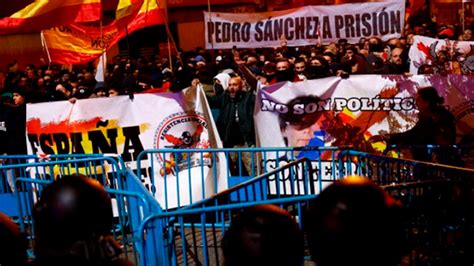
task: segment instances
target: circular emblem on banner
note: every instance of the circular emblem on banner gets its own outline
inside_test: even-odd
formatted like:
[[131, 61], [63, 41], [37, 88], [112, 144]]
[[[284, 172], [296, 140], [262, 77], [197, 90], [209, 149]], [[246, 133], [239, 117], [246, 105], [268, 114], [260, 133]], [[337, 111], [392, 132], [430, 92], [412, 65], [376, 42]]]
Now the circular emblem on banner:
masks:
[[157, 160], [161, 163], [162, 169], [159, 171], [162, 176], [170, 174], [176, 175], [176, 172], [193, 167], [204, 166], [204, 165], [211, 166], [212, 162], [208, 153], [203, 153], [199, 151], [193, 151], [190, 149], [202, 149], [209, 148], [210, 144], [208, 130], [208, 123], [203, 115], [197, 112], [180, 112], [171, 115], [164, 119], [162, 123], [158, 126], [154, 139], [154, 147], [157, 149], [176, 149], [176, 152], [159, 152], [156, 154]]
[[452, 112], [455, 117], [457, 126], [457, 131], [458, 129], [457, 135], [462, 137], [457, 142], [468, 145], [474, 140], [474, 137], [472, 136], [472, 132], [474, 128], [474, 100], [469, 100], [471, 101], [466, 101], [460, 104], [453, 109]]

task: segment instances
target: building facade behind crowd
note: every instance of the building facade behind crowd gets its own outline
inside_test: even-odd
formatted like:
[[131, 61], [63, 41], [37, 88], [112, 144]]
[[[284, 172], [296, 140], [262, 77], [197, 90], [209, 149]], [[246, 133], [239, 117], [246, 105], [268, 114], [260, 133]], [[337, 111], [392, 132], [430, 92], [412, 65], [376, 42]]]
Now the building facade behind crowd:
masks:
[[[69, 100], [73, 103], [77, 99], [104, 97], [137, 93], [179, 91], [192, 85], [193, 80], [202, 84], [205, 91], [212, 98], [229, 87], [228, 83], [220, 84], [219, 74], [225, 73], [242, 78], [242, 92], [254, 91], [280, 81], [300, 81], [335, 76], [345, 77], [356, 74], [406, 74], [409, 70], [408, 52], [415, 34], [456, 40], [473, 41], [472, 32], [470, 26], [463, 31], [455, 27], [449, 27], [437, 24], [435, 19], [413, 15], [407, 24], [406, 34], [400, 38], [394, 38], [385, 42], [375, 37], [363, 38], [357, 43], [349, 43], [344, 39], [325, 45], [318, 45], [299, 47], [289, 47], [285, 45], [275, 48], [239, 49], [209, 51], [198, 47], [193, 51], [180, 51], [172, 57], [172, 61], [157, 55], [148, 57], [132, 58], [116, 56], [107, 63], [104, 81], [97, 82], [95, 75], [96, 69], [94, 62], [67, 68], [56, 65], [28, 65], [28, 62], [13, 62], [4, 68], [0, 75], [0, 93], [1, 97], [0, 118], [0, 136], [7, 136], [1, 139], [7, 143], [24, 130], [24, 123], [18, 123], [25, 114], [25, 103], [32, 103]], [[255, 141], [248, 138], [248, 133], [254, 129], [242, 127], [242, 120], [239, 131], [232, 133], [239, 136], [229, 136], [221, 129], [221, 136], [227, 147], [233, 146], [229, 138], [243, 139], [240, 144], [253, 145]], [[13, 148], [3, 144], [0, 153], [26, 153], [26, 144], [16, 143]], [[444, 67], [433, 65], [419, 68], [419, 74], [446, 74]], [[15, 102], [14, 97], [15, 93], [22, 97], [23, 101]]]

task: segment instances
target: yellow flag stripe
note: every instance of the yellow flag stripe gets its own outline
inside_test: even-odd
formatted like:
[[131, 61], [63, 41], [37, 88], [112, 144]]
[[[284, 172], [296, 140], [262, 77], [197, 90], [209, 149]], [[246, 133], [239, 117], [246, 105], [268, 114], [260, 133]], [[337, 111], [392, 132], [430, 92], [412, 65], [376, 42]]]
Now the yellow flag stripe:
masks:
[[42, 15], [55, 10], [56, 9], [62, 7], [71, 6], [75, 6], [87, 4], [95, 4], [99, 3], [100, 5], [100, 0], [61, 0], [63, 1], [57, 0], [38, 0], [23, 9], [13, 14], [10, 18], [29, 18]]

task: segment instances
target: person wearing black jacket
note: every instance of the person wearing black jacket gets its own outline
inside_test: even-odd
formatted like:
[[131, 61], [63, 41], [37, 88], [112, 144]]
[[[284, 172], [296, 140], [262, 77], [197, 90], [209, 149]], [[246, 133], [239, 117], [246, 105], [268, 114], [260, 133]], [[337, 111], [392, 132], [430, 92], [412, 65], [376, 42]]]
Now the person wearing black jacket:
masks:
[[[443, 106], [444, 98], [439, 96], [437, 90], [433, 87], [427, 87], [418, 89], [416, 97], [416, 104], [419, 111], [418, 116], [418, 120], [414, 127], [405, 132], [372, 137], [372, 140], [385, 140], [388, 145], [405, 145], [412, 146], [411, 151], [413, 159], [429, 161], [433, 160], [432, 155], [428, 154], [426, 148], [419, 146], [426, 145], [438, 145], [445, 146], [455, 144], [456, 138], [456, 123], [454, 115]], [[441, 162], [448, 163], [448, 158], [443, 158], [439, 157], [436, 162]], [[445, 157], [447, 154], [445, 149], [444, 154], [439, 153], [438, 156]]]
[[7, 113], [6, 127], [8, 143], [7, 144], [7, 154], [12, 155], [27, 155], [26, 132], [26, 104], [28, 100], [28, 89], [20, 87], [14, 90], [13, 95], [13, 104], [7, 104], [5, 105]]
[[[237, 76], [238, 77], [231, 77], [229, 81], [228, 88], [223, 88], [224, 90], [215, 91], [217, 95], [208, 97], [208, 101], [211, 107], [219, 109], [220, 113], [216, 123], [219, 134], [223, 142], [224, 149], [225, 148], [251, 147], [255, 146], [255, 132], [253, 116], [255, 101], [255, 95], [253, 91], [243, 91], [243, 79]], [[244, 165], [249, 175], [252, 172], [250, 154], [247, 159], [246, 155], [242, 154]]]

